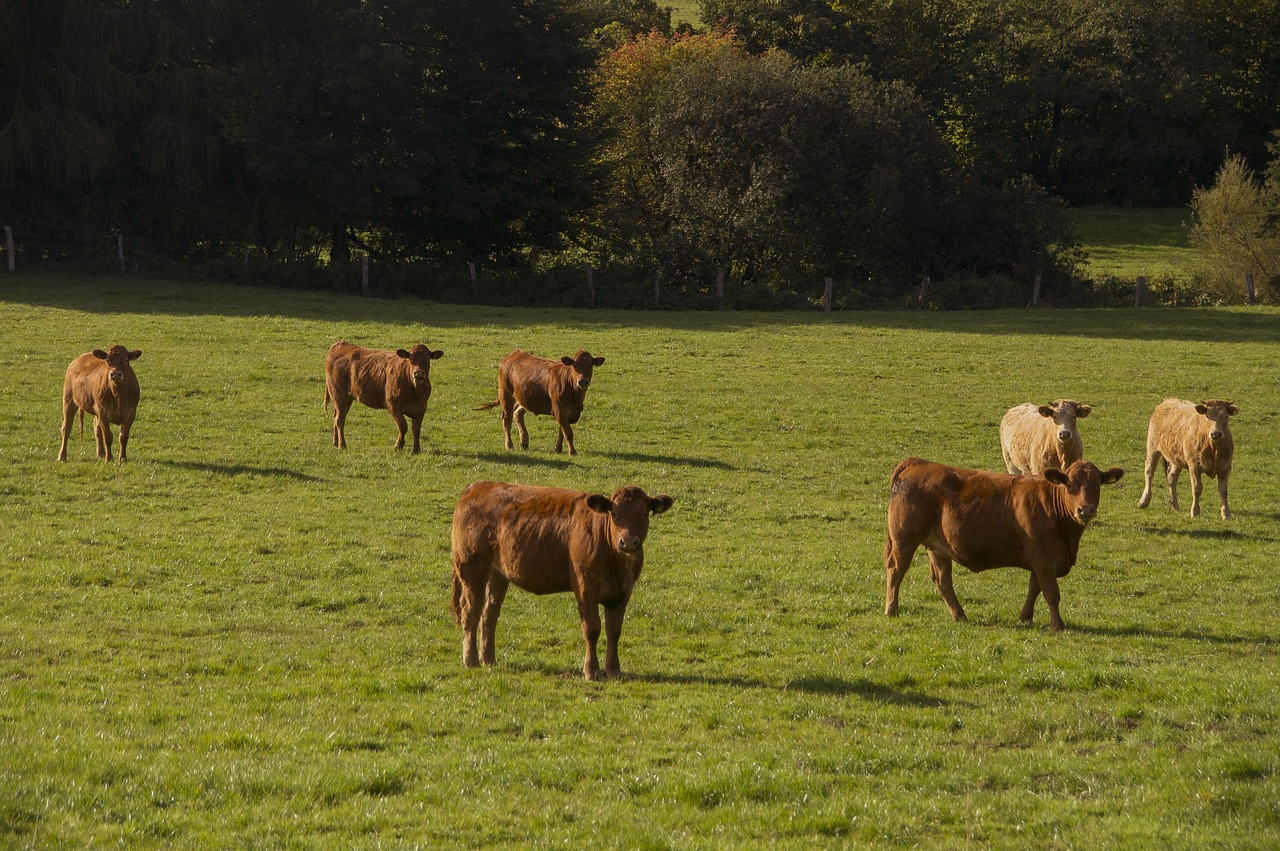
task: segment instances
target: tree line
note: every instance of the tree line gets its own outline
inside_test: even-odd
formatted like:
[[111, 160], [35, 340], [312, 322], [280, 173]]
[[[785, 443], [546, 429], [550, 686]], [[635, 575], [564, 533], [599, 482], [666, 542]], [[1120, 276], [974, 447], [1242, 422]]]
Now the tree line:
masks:
[[1026, 281], [1038, 274], [1061, 301], [1081, 296], [1064, 203], [1182, 204], [1211, 179], [1228, 154], [1263, 169], [1268, 133], [1280, 125], [1280, 11], [1275, 0], [872, 0], [702, 0], [703, 29], [673, 28], [670, 11], [651, 0], [215, 0], [15, 0], [0, 7], [0, 219], [15, 230], [25, 260], [111, 266], [125, 238], [134, 264], [323, 286], [327, 270], [344, 280], [357, 253], [373, 258], [380, 288], [467, 299], [481, 292], [464, 271], [480, 268], [489, 296], [545, 304], [580, 298], [584, 268], [629, 283], [609, 296], [616, 303], [644, 303], [654, 291], [679, 304], [704, 304], [717, 277], [729, 281], [739, 303], [788, 306], [810, 297], [814, 281], [832, 277], [840, 306], [891, 304], [927, 275], [960, 307], [1024, 301]]

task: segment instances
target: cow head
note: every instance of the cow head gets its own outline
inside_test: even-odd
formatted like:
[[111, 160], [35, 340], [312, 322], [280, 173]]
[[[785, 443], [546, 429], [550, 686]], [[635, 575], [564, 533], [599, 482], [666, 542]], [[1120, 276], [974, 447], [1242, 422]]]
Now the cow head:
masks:
[[1085, 527], [1096, 515], [1100, 499], [1100, 486], [1118, 481], [1123, 475], [1123, 469], [1116, 467], [1101, 472], [1092, 462], [1078, 460], [1069, 466], [1065, 472], [1054, 468], [1044, 469], [1043, 478], [1065, 489], [1063, 500], [1074, 520]]
[[1087, 417], [1091, 411], [1091, 407], [1071, 400], [1057, 400], [1050, 405], [1042, 405], [1037, 409], [1041, 416], [1052, 419], [1057, 426], [1057, 440], [1060, 445], [1065, 446], [1073, 442], [1078, 436], [1076, 419]]
[[412, 370], [412, 379], [416, 387], [428, 383], [430, 362], [443, 356], [443, 351], [434, 351], [419, 343], [414, 346], [412, 350], [398, 349], [396, 353], [399, 357], [408, 360]]
[[641, 488], [634, 486], [626, 486], [616, 490], [611, 499], [597, 493], [586, 498], [588, 507], [594, 511], [609, 516], [609, 540], [613, 548], [625, 555], [634, 556], [641, 554], [644, 541], [648, 531], [650, 514], [662, 514], [673, 506], [673, 498], [663, 493], [650, 498]]
[[1207, 418], [1212, 425], [1209, 434], [1211, 440], [1216, 443], [1220, 441], [1229, 434], [1228, 417], [1238, 414], [1238, 407], [1231, 402], [1219, 400], [1206, 400], [1194, 407], [1196, 411]]
[[129, 362], [138, 358], [143, 354], [141, 350], [128, 351], [123, 345], [115, 344], [107, 350], [95, 349], [92, 353], [94, 357], [105, 362], [109, 369], [109, 380], [114, 383], [123, 380], [126, 368]]
[[594, 357], [588, 352], [580, 349], [572, 358], [565, 356], [561, 358], [561, 362], [572, 369], [575, 389], [585, 390], [589, 387], [594, 367], [602, 365], [605, 361], [605, 357]]

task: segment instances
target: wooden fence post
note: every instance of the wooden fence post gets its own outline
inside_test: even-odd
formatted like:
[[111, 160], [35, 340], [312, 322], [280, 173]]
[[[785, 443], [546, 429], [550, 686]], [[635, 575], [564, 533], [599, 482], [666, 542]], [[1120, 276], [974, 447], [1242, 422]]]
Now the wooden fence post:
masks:
[[474, 296], [478, 298], [479, 293], [478, 291], [477, 274], [476, 265], [473, 261], [468, 263], [470, 279]]
[[724, 309], [725, 285], [725, 269], [718, 269], [716, 275], [716, 289], [718, 305], [718, 309]]
[[587, 268], [587, 281], [589, 293], [590, 305], [594, 308], [596, 301], [596, 294], [594, 280], [593, 267], [589, 264]]
[[1143, 302], [1146, 288], [1146, 278], [1143, 276], [1137, 276], [1135, 284], [1135, 307], [1141, 307]]
[[1037, 272], [1034, 277], [1032, 303], [1032, 307], [1038, 307], [1039, 305], [1042, 280], [1042, 276], [1040, 272]]
[[1245, 280], [1247, 291], [1247, 303], [1251, 305], [1256, 305], [1256, 295], [1254, 283], [1254, 277], [1252, 273], [1246, 273]]
[[825, 277], [824, 282], [823, 311], [828, 313], [832, 311], [833, 282], [831, 277]]
[[923, 308], [930, 283], [930, 277], [926, 275], [922, 277], [917, 298], [917, 307]]
[[653, 284], [653, 290], [654, 306], [658, 307], [660, 303], [660, 275], [655, 273]]
[[367, 252], [362, 255], [361, 262], [361, 281], [362, 293], [367, 295], [369, 291], [370, 258]]
[[123, 233], [119, 232], [117, 235], [117, 251], [121, 274], [126, 273], [126, 268], [123, 244]]
[[12, 227], [5, 224], [4, 228], [6, 239], [7, 258], [8, 270], [12, 274], [15, 270], [15, 247]]

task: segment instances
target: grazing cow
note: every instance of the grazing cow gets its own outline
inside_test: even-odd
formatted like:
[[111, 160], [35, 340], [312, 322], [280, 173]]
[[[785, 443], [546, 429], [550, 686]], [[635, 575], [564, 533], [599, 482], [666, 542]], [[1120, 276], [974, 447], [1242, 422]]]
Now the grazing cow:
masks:
[[1201, 473], [1216, 478], [1221, 504], [1221, 518], [1231, 519], [1228, 498], [1228, 480], [1232, 468], [1234, 445], [1228, 419], [1238, 413], [1238, 407], [1230, 401], [1207, 400], [1199, 404], [1170, 397], [1156, 406], [1150, 418], [1146, 445], [1145, 484], [1138, 506], [1144, 508], [1149, 504], [1152, 494], [1152, 481], [1158, 460], [1163, 462], [1169, 490], [1169, 504], [1174, 509], [1179, 509], [1176, 486], [1181, 469], [1189, 469], [1192, 485], [1191, 517], [1199, 517], [1202, 488]]
[[[644, 562], [643, 544], [648, 531], [650, 514], [666, 513], [674, 499], [664, 493], [651, 498], [636, 486], [620, 487], [612, 497], [554, 488], [486, 481], [470, 484], [464, 491], [452, 516], [453, 589], [450, 607], [456, 622], [463, 627], [463, 661], [465, 666], [492, 665], [495, 660], [495, 628], [509, 583], [535, 594], [574, 592], [586, 647], [583, 670], [586, 679], [598, 679], [597, 644], [600, 632], [599, 606], [604, 606], [607, 643], [605, 674], [613, 678], [621, 675], [618, 647], [625, 611]], [[477, 650], [476, 632], [481, 629]]]
[[81, 432], [83, 436], [83, 416], [86, 411], [93, 414], [98, 458], [112, 461], [112, 423], [119, 425], [119, 461], [127, 462], [127, 445], [140, 396], [139, 383], [130, 362], [142, 356], [142, 350], [127, 350], [123, 345], [115, 344], [105, 351], [97, 349], [79, 356], [68, 367], [64, 380], [62, 437], [58, 460], [66, 461], [68, 439], [76, 412], [80, 412]]
[[501, 405], [506, 449], [513, 449], [511, 426], [513, 415], [517, 424], [522, 448], [527, 449], [529, 440], [524, 418], [526, 412], [538, 415], [552, 414], [559, 426], [555, 447], [556, 454], [562, 452], [564, 442], [568, 441], [569, 455], [576, 455], [572, 426], [580, 419], [586, 393], [591, 381], [594, 367], [604, 364], [605, 357], [594, 357], [586, 350], [579, 350], [572, 358], [565, 356], [557, 362], [516, 350], [507, 355], [499, 364], [498, 399], [475, 409], [486, 410]]
[[334, 404], [333, 446], [345, 449], [345, 420], [354, 398], [370, 408], [387, 409], [397, 425], [399, 433], [394, 448], [403, 449], [407, 429], [406, 416], [412, 423], [414, 455], [420, 451], [420, 436], [422, 421], [432, 389], [429, 376], [430, 362], [443, 356], [443, 351], [434, 351], [419, 343], [410, 350], [385, 351], [369, 349], [340, 340], [330, 346], [325, 363], [326, 381], [324, 407], [326, 411], [331, 398]]
[[1065, 470], [1074, 462], [1083, 458], [1083, 445], [1077, 426], [1077, 420], [1088, 416], [1092, 410], [1090, 406], [1061, 398], [1048, 405], [1022, 404], [1009, 409], [1001, 420], [1000, 436], [1003, 458], [1009, 473], [1037, 475], [1050, 468]]
[[918, 547], [923, 544], [929, 553], [931, 577], [955, 620], [965, 619], [964, 611], [955, 595], [951, 575], [953, 560], [975, 572], [998, 567], [1020, 567], [1030, 572], [1029, 590], [1019, 618], [1026, 623], [1032, 619], [1036, 597], [1042, 592], [1050, 610], [1050, 627], [1056, 631], [1064, 628], [1058, 606], [1060, 597], [1058, 579], [1067, 575], [1076, 561], [1080, 537], [1097, 512], [1101, 485], [1117, 482], [1124, 473], [1118, 467], [1102, 472], [1089, 461], [1076, 461], [1065, 472], [1051, 467], [1038, 476], [1021, 476], [955, 468], [911, 457], [898, 464], [892, 474], [888, 511], [888, 531], [884, 557], [886, 569], [886, 616], [897, 616], [899, 586]]

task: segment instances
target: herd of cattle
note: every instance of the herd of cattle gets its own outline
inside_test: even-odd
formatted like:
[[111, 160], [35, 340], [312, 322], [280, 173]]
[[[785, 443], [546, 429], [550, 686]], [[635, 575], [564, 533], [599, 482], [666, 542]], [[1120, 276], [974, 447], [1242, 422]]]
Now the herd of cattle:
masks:
[[[927, 550], [932, 580], [955, 620], [966, 617], [952, 585], [952, 562], [976, 572], [998, 567], [1020, 567], [1030, 572], [1028, 593], [1019, 618], [1030, 622], [1037, 597], [1044, 595], [1052, 629], [1061, 630], [1058, 581], [1074, 566], [1082, 533], [1097, 513], [1101, 487], [1123, 477], [1120, 467], [1103, 471], [1085, 459], [1077, 422], [1091, 413], [1090, 406], [1062, 398], [1049, 405], [1023, 404], [1010, 409], [1000, 422], [1000, 445], [1008, 473], [963, 469], [914, 458], [901, 461], [891, 474], [885, 550], [886, 616], [897, 615], [899, 586], [919, 546]], [[450, 608], [463, 633], [463, 661], [468, 668], [495, 662], [495, 628], [509, 584], [536, 594], [574, 592], [586, 648], [582, 673], [590, 680], [600, 675], [597, 651], [602, 606], [606, 639], [605, 676], [619, 676], [618, 642], [627, 605], [641, 571], [650, 517], [672, 508], [673, 497], [626, 485], [609, 497], [557, 488], [484, 481], [467, 486], [454, 510], [452, 524], [453, 585]], [[338, 340], [330, 348], [325, 361], [325, 406], [334, 405], [333, 444], [345, 449], [345, 420], [353, 400], [388, 411], [397, 424], [399, 450], [412, 424], [414, 454], [420, 451], [421, 424], [431, 392], [430, 362], [444, 355], [419, 343], [409, 350], [380, 351]], [[1191, 516], [1199, 516], [1202, 474], [1217, 479], [1222, 518], [1229, 519], [1228, 486], [1234, 447], [1228, 420], [1239, 412], [1235, 404], [1217, 399], [1196, 403], [1170, 398], [1157, 405], [1149, 420], [1141, 508], [1149, 505], [1156, 466], [1163, 464], [1172, 508], [1178, 509], [1176, 487], [1181, 469], [1189, 470], [1192, 493]], [[514, 418], [523, 448], [529, 447], [525, 413], [551, 415], [560, 427], [554, 451], [577, 454], [573, 438], [594, 369], [605, 361], [583, 350], [554, 362], [516, 350], [498, 364], [498, 398], [476, 409], [501, 407], [506, 449], [513, 449], [510, 427]], [[119, 459], [123, 462], [140, 395], [133, 363], [143, 352], [115, 345], [78, 356], [68, 367], [64, 384], [60, 461], [65, 461], [74, 416], [93, 415], [98, 458], [112, 460], [112, 424], [120, 426]]]

